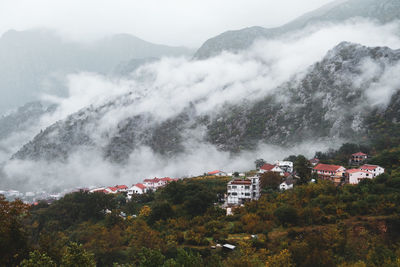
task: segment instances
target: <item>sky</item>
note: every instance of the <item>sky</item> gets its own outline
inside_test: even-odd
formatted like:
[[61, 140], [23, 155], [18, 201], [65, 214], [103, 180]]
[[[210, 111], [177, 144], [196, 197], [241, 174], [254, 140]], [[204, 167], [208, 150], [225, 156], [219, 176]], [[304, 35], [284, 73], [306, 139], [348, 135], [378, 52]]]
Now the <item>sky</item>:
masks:
[[148, 41], [163, 44], [196, 48], [209, 38], [228, 30], [240, 29], [245, 27], [254, 26], [272, 27], [281, 25], [307, 12], [317, 8], [333, 0], [231, 0], [141, 0], [56, 0], [0, 0], [0, 35], [9, 29], [22, 30], [45, 27], [54, 29], [60, 32], [64, 38], [81, 41], [90, 41], [109, 34], [122, 33], [129, 33]]

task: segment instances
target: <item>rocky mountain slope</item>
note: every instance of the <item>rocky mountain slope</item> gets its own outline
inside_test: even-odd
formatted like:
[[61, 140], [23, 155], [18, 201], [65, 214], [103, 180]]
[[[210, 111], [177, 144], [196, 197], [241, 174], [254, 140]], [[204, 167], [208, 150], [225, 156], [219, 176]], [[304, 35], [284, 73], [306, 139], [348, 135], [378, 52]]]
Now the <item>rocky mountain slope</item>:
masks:
[[52, 113], [57, 108], [53, 105], [48, 107], [39, 102], [31, 102], [7, 114], [0, 117], [0, 162], [6, 160], [24, 144], [34, 137], [40, 129], [40, 120], [43, 115]]
[[218, 54], [224, 51], [229, 51], [234, 52], [248, 48], [255, 40], [273, 38], [292, 31], [299, 30], [309, 25], [324, 22], [339, 22], [356, 17], [370, 18], [378, 21], [384, 23], [400, 19], [400, 1], [396, 0], [337, 0], [321, 8], [306, 14], [280, 27], [275, 28], [251, 27], [239, 30], [228, 31], [221, 34], [206, 41], [198, 50], [195, 54], [194, 58], [199, 59], [204, 59]]
[[[24, 146], [13, 157], [17, 159], [49, 160], [66, 159], [75, 151], [83, 149], [93, 149], [100, 150], [105, 158], [117, 162], [125, 162], [134, 149], [140, 146], [150, 147], [152, 151], [161, 155], [171, 156], [186, 151], [194, 143], [186, 142], [195, 136], [198, 141], [213, 145], [221, 150], [235, 152], [245, 149], [255, 149], [260, 143], [289, 145], [303, 141], [313, 141], [340, 138], [348, 140], [359, 140], [367, 135], [368, 123], [366, 119], [373, 110], [386, 110], [386, 103], [374, 104], [373, 88], [385, 82], [387, 72], [393, 71], [400, 63], [400, 50], [394, 50], [384, 47], [372, 48], [344, 42], [334, 48], [320, 61], [309, 67], [305, 75], [298, 76], [278, 87], [273, 93], [255, 101], [246, 101], [241, 105], [225, 104], [220, 110], [200, 115], [194, 102], [188, 102], [186, 108], [177, 115], [161, 120], [149, 112], [143, 112], [132, 116], [122, 117], [116, 125], [104, 127], [107, 116], [111, 115], [114, 121], [116, 112], [130, 106], [133, 110], [141, 98], [127, 94], [98, 107], [88, 107], [49, 127]], [[398, 109], [396, 100], [392, 99], [390, 109]], [[372, 65], [375, 72], [370, 71]], [[400, 88], [391, 88], [395, 91]]]
[[37, 100], [42, 93], [49, 93], [63, 96], [66, 92], [65, 74], [85, 71], [106, 74], [111, 72], [123, 61], [153, 57], [191, 55], [191, 50], [180, 47], [172, 47], [150, 43], [128, 34], [118, 34], [87, 44], [66, 41], [52, 31], [46, 30], [35, 30], [19, 31], [11, 30], [0, 36], [0, 113], [24, 104], [28, 102]]

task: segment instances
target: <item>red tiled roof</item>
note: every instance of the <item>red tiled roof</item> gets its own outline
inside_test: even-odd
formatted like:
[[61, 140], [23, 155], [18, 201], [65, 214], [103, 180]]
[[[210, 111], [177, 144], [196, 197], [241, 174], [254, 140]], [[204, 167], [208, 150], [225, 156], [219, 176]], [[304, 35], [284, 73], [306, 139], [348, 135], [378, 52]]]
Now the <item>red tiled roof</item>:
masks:
[[380, 166], [374, 165], [364, 164], [366, 165], [362, 165], [359, 169], [362, 169], [373, 170], [375, 169]]
[[318, 163], [319, 161], [319, 159], [315, 158], [311, 159], [308, 161], [311, 163]]
[[116, 188], [119, 189], [126, 189], [129, 188], [125, 185], [116, 185]]
[[268, 171], [272, 170], [275, 166], [276, 165], [269, 164], [267, 163], [265, 164], [259, 168], [267, 171]]
[[343, 166], [336, 165], [322, 164], [321, 163], [319, 164], [313, 168], [314, 170], [321, 171], [327, 171], [332, 172], [336, 171]]
[[367, 156], [367, 154], [361, 152], [357, 152], [357, 153], [352, 154], [352, 156]]
[[214, 170], [216, 171], [208, 172], [209, 176], [210, 175], [216, 174], [222, 172], [219, 170]]
[[135, 185], [137, 187], [143, 190], [147, 187], [143, 184], [139, 183]]
[[161, 180], [158, 178], [154, 178], [152, 179], [144, 179], [143, 182], [156, 183], [157, 183]]
[[369, 172], [358, 169], [350, 169], [345, 171], [347, 172], [345, 173], [355, 173], [360, 172], [365, 173], [369, 173]]
[[107, 188], [114, 192], [118, 190], [118, 188], [116, 187], [109, 187]]
[[251, 181], [249, 180], [234, 180], [230, 183], [233, 184], [238, 185], [247, 184], [245, 185], [250, 184], [251, 184]]

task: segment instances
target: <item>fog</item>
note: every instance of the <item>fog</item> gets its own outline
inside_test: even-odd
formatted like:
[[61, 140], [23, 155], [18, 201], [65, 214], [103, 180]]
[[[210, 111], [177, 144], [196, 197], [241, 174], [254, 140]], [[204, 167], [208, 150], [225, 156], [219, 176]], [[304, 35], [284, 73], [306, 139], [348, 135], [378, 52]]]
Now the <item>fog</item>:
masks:
[[233, 1], [225, 0], [213, 1], [175, 0], [163, 1], [151, 0], [145, 1], [133, 0], [129, 1], [121, 0], [107, 1], [89, 0], [85, 1], [73, 0], [54, 1], [50, 0], [38, 0], [34, 1], [26, 0], [1, 0], [0, 5], [0, 35], [10, 29], [22, 30], [41, 27], [52, 28], [61, 33], [65, 38], [77, 41], [90, 41], [110, 34], [123, 33], [129, 33], [151, 42], [197, 48], [210, 37], [217, 35], [224, 31], [258, 25], [268, 27], [281, 25], [308, 11], [315, 9], [331, 1], [332, 0], [283, 0], [279, 1], [267, 0], [237, 0]]
[[[42, 117], [41, 125], [48, 125], [88, 106], [100, 107], [101, 113], [93, 115], [90, 110], [84, 110], [93, 121], [86, 125], [86, 131], [97, 144], [92, 148], [79, 148], [72, 152], [67, 162], [38, 162], [14, 160], [7, 163], [3, 170], [7, 176], [15, 185], [25, 189], [40, 188], [62, 188], [95, 185], [110, 185], [118, 183], [132, 184], [146, 178], [157, 176], [181, 177], [201, 174], [216, 169], [228, 171], [244, 171], [254, 168], [254, 160], [261, 157], [270, 162], [280, 159], [291, 154], [303, 154], [310, 157], [317, 151], [339, 146], [344, 140], [311, 141], [284, 148], [260, 143], [256, 151], [245, 151], [233, 155], [227, 152], [221, 152], [215, 147], [203, 141], [204, 129], [198, 128], [184, 132], [184, 141], [185, 153], [166, 158], [154, 152], [148, 147], [143, 145], [136, 148], [131, 154], [126, 165], [115, 165], [102, 158], [101, 148], [105, 146], [107, 139], [117, 128], [117, 124], [127, 118], [145, 113], [151, 115], [152, 123], [161, 122], [174, 117], [188, 107], [193, 106], [198, 114], [208, 114], [212, 116], [223, 105], [240, 103], [245, 100], [251, 102], [275, 92], [281, 84], [295, 77], [300, 78], [312, 64], [322, 59], [327, 52], [342, 41], [354, 42], [369, 46], [387, 46], [395, 49], [400, 47], [400, 40], [397, 34], [399, 27], [397, 23], [381, 25], [365, 20], [357, 19], [338, 24], [325, 24], [313, 27], [273, 40], [258, 41], [249, 50], [236, 54], [224, 53], [216, 57], [200, 61], [195, 61], [184, 58], [167, 58], [142, 66], [128, 77], [119, 79], [88, 73], [75, 74], [68, 77], [69, 96], [65, 98], [43, 95], [44, 100], [58, 104], [58, 109], [54, 114]], [[372, 93], [378, 91], [386, 96], [379, 100], [386, 102], [399, 84], [389, 82], [397, 70], [397, 66], [386, 70], [381, 80], [375, 82], [370, 88], [366, 88], [372, 106], [377, 98]], [[362, 79], [369, 79], [371, 68], [367, 68], [355, 83], [363, 83]], [[108, 106], [103, 105], [111, 101], [115, 104]], [[381, 70], [376, 67], [373, 73]]]

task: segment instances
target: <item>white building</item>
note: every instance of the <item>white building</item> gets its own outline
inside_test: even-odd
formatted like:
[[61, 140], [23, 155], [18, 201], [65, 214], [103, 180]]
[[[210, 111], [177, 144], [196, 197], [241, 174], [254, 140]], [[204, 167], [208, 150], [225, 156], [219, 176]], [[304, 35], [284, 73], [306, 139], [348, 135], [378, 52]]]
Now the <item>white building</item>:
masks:
[[279, 185], [279, 189], [282, 191], [290, 189], [292, 189], [294, 185], [294, 180], [291, 178], [286, 178], [288, 179], [284, 179], [286, 180], [284, 181]]
[[259, 177], [250, 177], [247, 179], [234, 179], [229, 182], [227, 186], [227, 205], [238, 205], [242, 204], [247, 201], [256, 200], [260, 197], [260, 192]]
[[128, 189], [127, 194], [128, 199], [131, 199], [133, 194], [143, 194], [147, 192], [147, 189], [145, 185], [140, 183], [133, 185], [132, 187]]
[[377, 165], [364, 164], [358, 169], [365, 171], [367, 171], [373, 174], [373, 177], [375, 177], [379, 175], [385, 173], [384, 168], [381, 167]]
[[350, 184], [358, 184], [361, 180], [366, 179], [371, 179], [373, 178], [373, 174], [367, 171], [362, 170], [358, 169], [350, 169], [346, 171], [346, 175]]
[[293, 162], [289, 161], [276, 161], [275, 164], [275, 166], [277, 166], [285, 172], [292, 173], [293, 171]]

